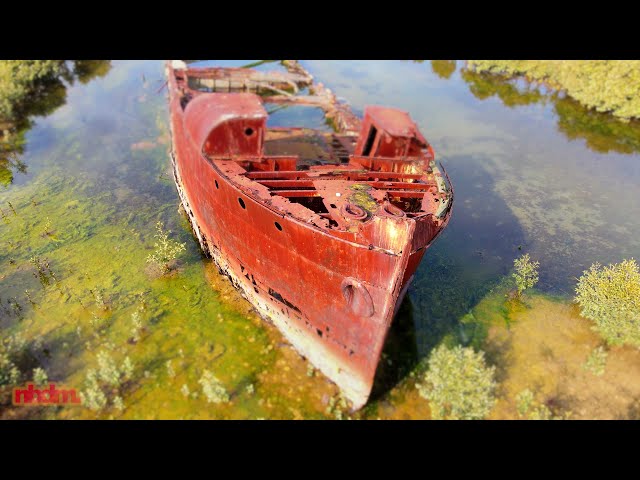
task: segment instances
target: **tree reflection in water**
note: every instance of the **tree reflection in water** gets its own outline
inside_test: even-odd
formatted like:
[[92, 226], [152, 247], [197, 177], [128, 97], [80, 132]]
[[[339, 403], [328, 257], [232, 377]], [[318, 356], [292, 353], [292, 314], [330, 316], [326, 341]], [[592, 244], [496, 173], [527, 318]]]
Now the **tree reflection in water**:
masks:
[[107, 74], [111, 67], [111, 62], [107, 60], [75, 60], [73, 61], [61, 61], [60, 67], [56, 73], [40, 78], [29, 85], [27, 99], [13, 104], [12, 115], [8, 118], [0, 118], [0, 185], [7, 186], [13, 182], [15, 172], [27, 173], [27, 165], [21, 160], [21, 156], [25, 151], [25, 135], [34, 126], [34, 117], [41, 117], [49, 115], [66, 103], [66, 94], [68, 86], [73, 85], [76, 80], [84, 84], [97, 77], [101, 77]]

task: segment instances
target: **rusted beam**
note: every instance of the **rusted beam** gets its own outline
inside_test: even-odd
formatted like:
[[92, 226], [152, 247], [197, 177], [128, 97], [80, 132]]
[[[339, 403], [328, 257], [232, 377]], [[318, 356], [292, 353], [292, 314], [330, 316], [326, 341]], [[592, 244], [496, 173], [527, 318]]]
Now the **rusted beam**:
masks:
[[429, 192], [421, 192], [402, 190], [386, 190], [386, 191], [389, 195], [393, 197], [412, 198], [422, 198]]
[[[368, 185], [378, 189], [386, 189], [427, 190], [437, 186], [435, 182], [430, 184], [424, 183], [393, 182], [375, 181], [364, 181], [359, 184]], [[272, 188], [301, 188], [305, 187], [314, 188], [314, 183], [312, 179], [289, 180], [263, 180], [257, 179], [258, 182], [267, 187]]]
[[[329, 171], [317, 171], [312, 170], [304, 171], [279, 171], [249, 172], [246, 175], [247, 178], [254, 179], [272, 179], [313, 178], [323, 176], [347, 176], [351, 179], [363, 180], [372, 179], [407, 179], [418, 180], [423, 178], [424, 174], [409, 174], [398, 172], [365, 172], [353, 170], [337, 168]], [[316, 171], [317, 175], [313, 175]]]
[[278, 191], [271, 191], [272, 194], [284, 197], [313, 197], [320, 196], [316, 190], [280, 190]]

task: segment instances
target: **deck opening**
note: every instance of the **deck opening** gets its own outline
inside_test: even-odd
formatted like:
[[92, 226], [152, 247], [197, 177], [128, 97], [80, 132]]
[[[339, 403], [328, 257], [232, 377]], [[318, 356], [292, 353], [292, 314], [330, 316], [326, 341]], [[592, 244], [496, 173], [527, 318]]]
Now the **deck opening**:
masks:
[[369, 156], [371, 152], [373, 145], [375, 139], [377, 134], [377, 129], [376, 127], [372, 125], [369, 131], [369, 133], [362, 154], [362, 156]]
[[[323, 201], [323, 197], [315, 197], [287, 197], [291, 203], [296, 203], [300, 204], [318, 214], [329, 213]], [[304, 189], [299, 191], [305, 191]], [[277, 194], [277, 191], [273, 192]]]
[[240, 205], [243, 209], [246, 209], [246, 206], [242, 198], [238, 198], [238, 201]]

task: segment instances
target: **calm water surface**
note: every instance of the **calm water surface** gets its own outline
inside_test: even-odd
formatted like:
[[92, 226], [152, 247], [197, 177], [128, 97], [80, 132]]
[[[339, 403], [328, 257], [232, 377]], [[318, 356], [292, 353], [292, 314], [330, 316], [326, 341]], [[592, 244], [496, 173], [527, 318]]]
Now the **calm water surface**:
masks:
[[[24, 128], [22, 148], [8, 161], [0, 162], [0, 325], [5, 338], [18, 332], [27, 340], [27, 353], [21, 361], [24, 371], [43, 365], [52, 380], [82, 388], [88, 369], [96, 365], [96, 352], [106, 350], [117, 360], [129, 356], [135, 363], [134, 379], [121, 388], [125, 409], [107, 408], [99, 416], [134, 418], [333, 418], [337, 390], [285, 346], [277, 332], [262, 322], [201, 254], [178, 207], [178, 198], [169, 172], [167, 111], [162, 61], [112, 62], [110, 67], [101, 64], [94, 80], [58, 88], [31, 128]], [[640, 127], [586, 111], [570, 99], [528, 86], [464, 71], [461, 62], [305, 61], [311, 73], [361, 113], [366, 105], [379, 104], [408, 110], [432, 144], [453, 181], [456, 197], [451, 224], [424, 258], [394, 326], [380, 371], [372, 404], [361, 416], [377, 417], [403, 400], [388, 395], [440, 341], [470, 343], [472, 334], [463, 325], [465, 318], [510, 271], [514, 257], [526, 252], [541, 263], [538, 291], [569, 300], [578, 275], [593, 262], [609, 263], [640, 255]], [[145, 260], [153, 246], [154, 225], [160, 219], [187, 248], [178, 274], [166, 279], [150, 278]], [[275, 111], [269, 124], [323, 127], [322, 113], [316, 109], [292, 108]], [[198, 383], [205, 369], [214, 373], [230, 393], [231, 403], [206, 403]], [[97, 416], [91, 410], [48, 409], [28, 415], [69, 418]], [[31, 258], [47, 260], [56, 280], [39, 282]], [[139, 343], [130, 342], [132, 315], [140, 311], [145, 332]], [[220, 62], [238, 67], [252, 61]], [[25, 415], [7, 408], [5, 417]], [[280, 68], [269, 63], [258, 66], [263, 70]]]

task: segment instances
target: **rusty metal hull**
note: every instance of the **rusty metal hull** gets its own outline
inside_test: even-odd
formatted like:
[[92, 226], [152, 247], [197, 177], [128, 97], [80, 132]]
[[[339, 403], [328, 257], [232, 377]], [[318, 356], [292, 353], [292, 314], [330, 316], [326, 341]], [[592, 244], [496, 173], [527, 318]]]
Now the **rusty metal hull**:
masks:
[[[263, 317], [273, 322], [295, 349], [338, 386], [356, 409], [362, 407], [368, 399], [384, 343], [394, 315], [427, 248], [447, 224], [451, 205], [440, 219], [431, 214], [415, 214], [410, 218], [387, 204], [380, 206], [380, 214], [370, 214], [354, 228], [359, 211], [350, 211], [348, 203], [343, 217], [333, 217], [346, 223], [329, 228], [329, 214], [304, 214], [302, 206], [284, 200], [287, 195], [334, 198], [332, 189], [345, 187], [340, 181], [322, 180], [303, 181], [291, 172], [254, 172], [251, 181], [237, 159], [207, 155], [194, 138], [198, 133], [190, 133], [181, 99], [169, 68], [171, 127], [173, 142], [172, 161], [175, 182], [183, 205], [202, 248]], [[267, 185], [291, 185], [303, 185], [304, 190], [279, 190], [266, 194]], [[362, 159], [354, 158], [350, 176], [363, 175]], [[416, 184], [408, 183], [395, 192], [404, 192]], [[276, 180], [259, 180], [272, 174], [280, 178]], [[368, 243], [373, 237], [376, 244]]]

